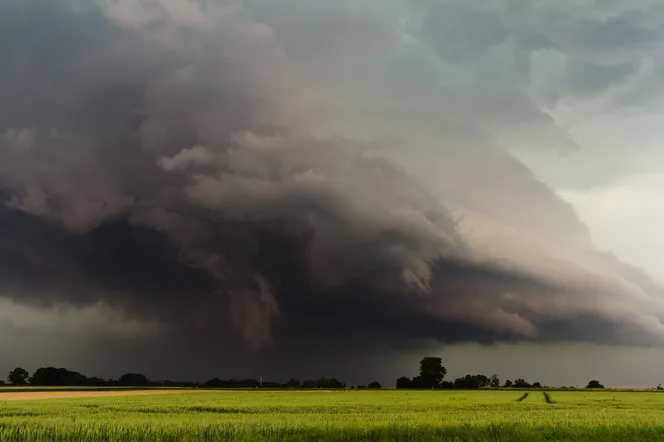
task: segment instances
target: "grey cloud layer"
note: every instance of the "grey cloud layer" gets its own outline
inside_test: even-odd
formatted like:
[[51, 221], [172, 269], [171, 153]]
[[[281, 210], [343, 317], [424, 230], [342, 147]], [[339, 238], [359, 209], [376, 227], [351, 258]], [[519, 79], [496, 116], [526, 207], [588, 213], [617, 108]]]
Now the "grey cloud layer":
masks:
[[[332, 342], [360, 335], [382, 342], [425, 341], [573, 340], [630, 343], [661, 343], [664, 337], [662, 291], [645, 275], [593, 249], [586, 230], [570, 208], [492, 139], [504, 127], [520, 127], [531, 141], [543, 136], [568, 142], [565, 134], [532, 98], [532, 56], [539, 49], [556, 51], [568, 60], [578, 59], [564, 38], [580, 41], [578, 48], [598, 54], [598, 60], [572, 61], [547, 97], [596, 95], [627, 76], [638, 52], [648, 46], [650, 29], [642, 29], [614, 56], [592, 32], [577, 37], [568, 29], [535, 26], [550, 3], [497, 2], [495, 6], [454, 2], [338, 2], [286, 2], [279, 8], [261, 1], [203, 3], [180, 0], [110, 1], [84, 8], [36, 1], [4, 5], [0, 17], [2, 68], [0, 90], [0, 191], [6, 204], [0, 210], [0, 272], [3, 294], [25, 304], [64, 301], [81, 306], [105, 303], [131, 317], [160, 321], [183, 334], [202, 332], [229, 342], [238, 337], [255, 349], [273, 345], [291, 348], [313, 336]], [[609, 29], [599, 18], [589, 27], [605, 37], [634, 28], [630, 20]], [[600, 79], [582, 83], [584, 73]]]

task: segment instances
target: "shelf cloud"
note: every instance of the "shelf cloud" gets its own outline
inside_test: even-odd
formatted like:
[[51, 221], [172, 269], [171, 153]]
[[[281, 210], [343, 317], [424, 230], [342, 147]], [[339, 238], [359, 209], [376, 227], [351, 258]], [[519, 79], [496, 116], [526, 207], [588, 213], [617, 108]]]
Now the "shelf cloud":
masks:
[[647, 68], [643, 63], [658, 27], [637, 10], [605, 5], [576, 15], [552, 2], [382, 1], [299, 2], [152, 0], [112, 0], [87, 3], [32, 1], [0, 5], [0, 296], [26, 306], [65, 304], [83, 309], [102, 304], [134, 321], [157, 322], [179, 336], [200, 335], [238, 344], [250, 352], [277, 351], [315, 341], [346, 342], [357, 336], [376, 345], [469, 342], [563, 341], [660, 346], [664, 341], [663, 289], [645, 273], [596, 248], [575, 212], [507, 149], [514, 143], [566, 154], [580, 149], [547, 110], [565, 101], [610, 99], [615, 105], [630, 106], [624, 89]]

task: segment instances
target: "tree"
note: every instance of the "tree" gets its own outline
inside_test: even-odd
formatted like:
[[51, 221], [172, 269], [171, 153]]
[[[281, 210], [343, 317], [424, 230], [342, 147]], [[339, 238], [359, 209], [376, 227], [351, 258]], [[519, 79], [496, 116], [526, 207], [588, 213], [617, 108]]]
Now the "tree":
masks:
[[106, 386], [106, 381], [100, 378], [96, 377], [90, 377], [92, 378], [88, 378], [88, 385], [93, 386]]
[[498, 376], [495, 374], [493, 375], [492, 375], [489, 382], [489, 386], [492, 388], [499, 388], [500, 384], [500, 380]]
[[17, 367], [8, 374], [7, 379], [9, 383], [15, 386], [28, 384], [27, 383], [29, 376], [29, 372], [21, 367]]
[[531, 385], [526, 381], [522, 378], [518, 378], [520, 379], [515, 380], [513, 386], [515, 388], [531, 388]]
[[418, 376], [413, 377], [409, 388], [415, 389], [430, 388], [422, 377], [418, 375]]
[[381, 389], [382, 387], [382, 386], [378, 381], [374, 381], [370, 383], [367, 386], [368, 389]]
[[223, 381], [218, 378], [214, 378], [207, 381], [202, 385], [207, 388], [223, 388]]
[[398, 378], [396, 382], [396, 388], [399, 389], [405, 389], [412, 388], [412, 382], [410, 378], [403, 376], [399, 378]]
[[467, 389], [465, 390], [484, 388], [488, 386], [490, 381], [489, 378], [483, 375], [466, 375], [463, 377], [455, 379], [454, 384], [454, 389]]
[[442, 359], [437, 357], [425, 357], [420, 362], [420, 380], [423, 388], [434, 388], [439, 386], [443, 379], [446, 373], [446, 369], [442, 364]]
[[601, 389], [605, 388], [603, 384], [596, 380], [591, 380], [588, 384], [586, 388], [591, 389]]
[[345, 388], [345, 385], [335, 378], [319, 378], [314, 381], [314, 387], [324, 389], [338, 389]]
[[238, 382], [238, 386], [241, 388], [258, 388], [260, 385], [260, 381], [256, 379], [250, 378], [246, 378], [248, 379], [243, 379]]
[[503, 387], [506, 388], [511, 388], [513, 385], [512, 381], [508, 379], [506, 379], [504, 384]]
[[48, 367], [44, 367], [36, 370], [33, 374], [30, 380], [31, 385], [40, 386], [83, 386], [90, 385], [89, 379], [85, 376], [79, 373], [62, 368]]
[[127, 373], [122, 375], [119, 379], [119, 383], [124, 386], [147, 386], [149, 382], [146, 376], [142, 374], [138, 373]]
[[485, 388], [489, 387], [490, 383], [490, 378], [484, 375], [474, 375], [473, 377], [478, 388]]
[[286, 387], [291, 388], [300, 388], [302, 387], [302, 383], [298, 380], [294, 378], [291, 378], [285, 385]]

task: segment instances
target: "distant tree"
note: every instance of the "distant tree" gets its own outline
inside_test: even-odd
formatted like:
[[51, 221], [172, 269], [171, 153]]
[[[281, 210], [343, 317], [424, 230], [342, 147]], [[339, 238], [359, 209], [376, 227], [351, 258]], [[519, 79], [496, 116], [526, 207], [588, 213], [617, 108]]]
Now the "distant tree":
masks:
[[489, 378], [483, 375], [467, 375], [460, 378], [455, 379], [454, 384], [454, 388], [459, 389], [475, 389], [484, 388], [488, 386], [490, 382]]
[[147, 386], [149, 382], [146, 376], [142, 374], [138, 373], [127, 373], [122, 375], [119, 379], [119, 383], [123, 386], [134, 386], [138, 387]]
[[197, 382], [196, 383], [189, 381], [178, 381], [164, 380], [162, 381], [151, 382], [152, 385], [157, 386], [173, 388], [191, 388], [208, 387], [206, 382], [201, 385]]
[[438, 357], [425, 357], [420, 362], [420, 380], [423, 388], [437, 388], [442, 381], [446, 373], [446, 369], [442, 364], [442, 359]]
[[302, 383], [299, 380], [292, 378], [285, 384], [286, 387], [291, 388], [298, 388], [302, 387]]
[[411, 381], [410, 389], [411, 388], [415, 389], [430, 388], [427, 384], [425, 380], [420, 376], [415, 376]]
[[410, 378], [404, 376], [397, 379], [396, 384], [396, 388], [399, 389], [405, 389], [412, 388], [412, 382]]
[[532, 384], [532, 388], [542, 388], [542, 386], [540, 382], [536, 382]]
[[[244, 388], [257, 388], [260, 386], [260, 382], [255, 379], [250, 379], [236, 380], [230, 379], [224, 380], [217, 378], [212, 378], [201, 385], [205, 388], [225, 389]], [[275, 383], [269, 382], [263, 382], [263, 386], [271, 386], [273, 387], [280, 385]], [[197, 386], [198, 383], [190, 385], [193, 386]]]
[[505, 388], [511, 388], [513, 386], [513, 382], [511, 380], [507, 379], [506, 379], [503, 386]]
[[36, 370], [30, 379], [30, 384], [36, 386], [85, 386], [90, 385], [90, 380], [85, 376], [80, 373], [62, 368], [48, 367], [44, 367]]
[[221, 379], [217, 378], [213, 378], [205, 382], [203, 385], [206, 388], [214, 388], [218, 389], [219, 388], [223, 388], [223, 382]]
[[495, 374], [493, 374], [490, 379], [489, 386], [492, 388], [498, 388], [500, 385], [500, 381], [499, 377]]
[[367, 385], [368, 390], [369, 389], [381, 389], [382, 387], [382, 386], [379, 382], [375, 381], [372, 382]]
[[7, 380], [10, 384], [15, 386], [27, 384], [29, 376], [29, 372], [21, 367], [17, 367], [8, 374]]
[[318, 379], [304, 381], [308, 385], [304, 388], [311, 388], [332, 389], [338, 389], [345, 388], [345, 384], [344, 384], [335, 378], [320, 378]]
[[454, 387], [454, 382], [450, 381], [442, 381], [440, 384], [439, 388], [444, 389], [453, 389]]
[[520, 379], [515, 380], [513, 386], [515, 388], [530, 388], [531, 386], [530, 384], [523, 379], [522, 378], [518, 378]]
[[92, 386], [106, 386], [106, 381], [100, 378], [96, 377], [91, 377], [93, 378], [88, 378], [88, 382], [87, 385]]
[[6, 385], [5, 381], [1, 380], [0, 381], [0, 386], [4, 386]]
[[466, 375], [466, 376], [455, 379], [453, 383], [455, 389], [472, 389], [474, 388], [472, 384], [471, 375]]
[[478, 388], [485, 388], [489, 387], [490, 383], [490, 378], [484, 375], [474, 375], [473, 377]]
[[316, 388], [316, 383], [315, 381], [311, 379], [308, 379], [302, 382], [302, 387], [308, 389]]
[[259, 380], [253, 379], [244, 379], [240, 381], [238, 387], [241, 388], [257, 388], [261, 385], [260, 384]]
[[605, 388], [603, 384], [596, 380], [591, 380], [586, 387], [586, 388], [591, 389], [601, 389]]

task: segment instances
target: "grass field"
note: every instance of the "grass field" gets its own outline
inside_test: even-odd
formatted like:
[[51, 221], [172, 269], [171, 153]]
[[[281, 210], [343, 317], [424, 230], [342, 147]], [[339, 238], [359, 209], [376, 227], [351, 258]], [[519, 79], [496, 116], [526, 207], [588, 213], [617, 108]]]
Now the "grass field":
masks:
[[28, 401], [3, 401], [0, 393], [0, 441], [70, 441], [154, 441], [267, 440], [309, 441], [320, 440], [381, 440], [422, 441], [445, 440], [506, 441], [571, 440], [615, 441], [664, 440], [664, 394], [641, 392], [548, 392], [548, 399], [542, 391], [523, 392], [519, 391], [238, 391], [172, 394], [156, 396], [126, 396]]

